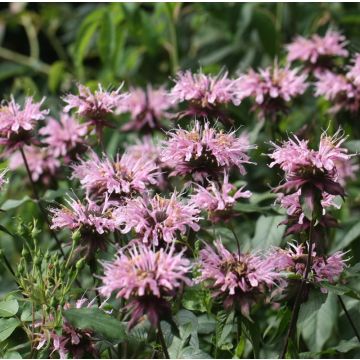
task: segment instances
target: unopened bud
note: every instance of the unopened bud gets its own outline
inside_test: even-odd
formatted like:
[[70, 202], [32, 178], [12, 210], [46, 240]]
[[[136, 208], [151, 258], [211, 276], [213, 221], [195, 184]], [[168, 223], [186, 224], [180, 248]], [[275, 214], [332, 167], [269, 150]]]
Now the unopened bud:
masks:
[[72, 239], [75, 244], [77, 244], [79, 241], [81, 237], [81, 233], [79, 229], [76, 230], [76, 231], [72, 233]]
[[85, 258], [81, 258], [81, 259], [77, 261], [76, 265], [76, 269], [79, 270], [80, 270], [84, 267], [85, 263]]
[[21, 252], [22, 257], [26, 257], [29, 253], [27, 249], [25, 248], [23, 248], [22, 253]]

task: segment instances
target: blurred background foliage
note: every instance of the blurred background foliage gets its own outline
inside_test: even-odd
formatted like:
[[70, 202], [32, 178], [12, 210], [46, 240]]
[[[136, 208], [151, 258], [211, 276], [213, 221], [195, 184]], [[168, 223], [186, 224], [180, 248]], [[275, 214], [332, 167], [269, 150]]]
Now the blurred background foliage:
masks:
[[163, 83], [180, 68], [189, 68], [195, 70], [202, 66], [203, 71], [217, 72], [223, 66], [231, 72], [248, 68], [269, 65], [274, 59], [283, 57], [283, 44], [289, 42], [296, 34], [307, 35], [316, 32], [322, 33], [330, 26], [341, 29], [351, 43], [351, 50], [359, 49], [360, 22], [359, 3], [321, 3], [317, 4], [301, 3], [270, 3], [266, 4], [250, 3], [145, 3], [28, 3], [2, 4], [0, 15], [0, 87], [3, 95], [12, 92], [24, 91], [42, 94], [60, 94], [70, 90], [74, 81], [88, 82], [99, 81], [106, 85], [116, 85], [123, 80], [128, 84]]

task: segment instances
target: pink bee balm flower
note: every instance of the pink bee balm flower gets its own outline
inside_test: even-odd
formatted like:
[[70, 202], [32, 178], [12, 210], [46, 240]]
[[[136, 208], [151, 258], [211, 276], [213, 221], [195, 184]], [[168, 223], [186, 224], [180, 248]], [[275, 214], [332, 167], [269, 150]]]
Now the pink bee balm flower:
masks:
[[280, 276], [275, 270], [273, 262], [269, 259], [264, 259], [258, 255], [247, 253], [233, 253], [227, 250], [218, 239], [215, 243], [215, 250], [207, 244], [204, 249], [200, 251], [200, 270], [201, 274], [197, 279], [198, 282], [207, 282], [209, 287], [213, 290], [213, 296], [222, 296], [224, 299], [224, 306], [229, 307], [239, 304], [242, 312], [246, 317], [249, 314], [250, 306], [255, 302], [259, 295], [263, 294], [267, 288], [271, 288], [276, 282]]
[[342, 75], [333, 73], [329, 71], [325, 71], [316, 75], [317, 80], [315, 84], [315, 96], [323, 96], [326, 100], [330, 101], [333, 106], [330, 108], [330, 112], [334, 113], [338, 112], [343, 109], [352, 112], [357, 112], [360, 108], [360, 91], [357, 85], [353, 83], [352, 79], [346, 75]]
[[12, 96], [10, 101], [1, 105], [0, 110], [0, 145], [4, 145], [7, 151], [12, 151], [17, 148], [30, 143], [32, 136], [32, 130], [34, 129], [36, 121], [44, 120], [46, 115], [49, 113], [49, 110], [41, 110], [41, 107], [45, 99], [44, 97], [39, 103], [34, 103], [32, 97], [26, 97], [23, 108], [21, 109], [20, 105], [16, 103]]
[[[345, 253], [339, 251], [330, 256], [317, 256], [314, 247], [311, 254], [312, 256], [311, 267], [308, 280], [315, 283], [320, 283], [323, 281], [327, 281], [334, 284], [344, 270], [346, 266], [346, 260], [344, 259]], [[302, 276], [305, 272], [308, 255], [303, 244], [298, 245], [296, 244], [289, 244], [288, 250], [276, 249], [273, 256], [276, 260], [276, 266], [279, 271], [288, 271]]]
[[[46, 185], [51, 185], [55, 180], [61, 166], [61, 162], [58, 158], [53, 156], [55, 155], [53, 153], [48, 147], [42, 148], [34, 146], [25, 146], [24, 151], [32, 177], [32, 180], [36, 182], [40, 181]], [[21, 155], [19, 152], [15, 152], [10, 158], [9, 168], [13, 170], [25, 166]]]
[[301, 36], [297, 36], [294, 41], [286, 46], [288, 53], [287, 60], [291, 62], [298, 60], [307, 63], [313, 68], [318, 69], [322, 69], [331, 67], [332, 63], [331, 61], [333, 57], [348, 57], [348, 52], [345, 48], [347, 42], [344, 36], [337, 32], [329, 29], [323, 37], [316, 34], [309, 38], [308, 39]]
[[133, 145], [126, 147], [126, 153], [133, 158], [137, 160], [140, 159], [147, 160], [151, 161], [155, 163], [159, 172], [157, 176], [157, 182], [156, 186], [161, 190], [165, 189], [167, 183], [167, 178], [166, 174], [169, 170], [167, 166], [161, 160], [161, 147], [155, 142], [153, 138], [149, 136], [144, 136], [141, 141], [139, 140]]
[[235, 186], [229, 183], [229, 176], [225, 172], [223, 181], [220, 185], [214, 182], [210, 182], [207, 188], [197, 185], [196, 192], [192, 197], [191, 200], [197, 208], [207, 210], [210, 220], [215, 223], [220, 221], [227, 220], [234, 215], [232, 209], [237, 200], [241, 198], [248, 198], [252, 195], [250, 191], [243, 191], [244, 186], [237, 190]]
[[[277, 200], [281, 207], [285, 209], [287, 213], [288, 218], [280, 224], [288, 225], [285, 235], [302, 232], [308, 230], [310, 227], [310, 221], [306, 218], [301, 206], [300, 202], [301, 188], [297, 192], [287, 195], [280, 193]], [[333, 217], [327, 213], [326, 208], [335, 208], [339, 209], [341, 207], [334, 202], [335, 196], [323, 192], [321, 201], [322, 211], [322, 215], [319, 221], [320, 225], [324, 227], [337, 227], [337, 220]]]
[[72, 231], [79, 230], [81, 234], [79, 252], [85, 252], [84, 256], [88, 257], [93, 256], [98, 249], [102, 250], [106, 250], [108, 234], [115, 231], [116, 227], [116, 223], [114, 215], [114, 203], [105, 198], [104, 203], [100, 205], [88, 199], [83, 203], [77, 199], [69, 198], [67, 201], [67, 206], [55, 209], [56, 208], [51, 209], [52, 217], [51, 229], [68, 229]]
[[173, 105], [170, 100], [168, 93], [163, 87], [154, 90], [150, 84], [145, 90], [138, 88], [131, 88], [127, 97], [122, 101], [117, 109], [117, 113], [131, 113], [131, 120], [121, 128], [125, 131], [132, 131], [153, 132], [154, 130], [163, 128], [161, 121], [167, 118], [171, 118], [173, 116], [168, 111]]
[[126, 96], [126, 94], [119, 93], [123, 85], [121, 85], [117, 90], [109, 92], [104, 90], [99, 83], [97, 91], [93, 92], [87, 87], [80, 84], [78, 88], [79, 95], [68, 94], [63, 100], [68, 104], [64, 108], [64, 112], [68, 112], [72, 109], [76, 109], [76, 113], [83, 117], [90, 123], [101, 129], [104, 125], [108, 126], [109, 124], [106, 120], [107, 115], [114, 113]]
[[156, 164], [152, 161], [144, 157], [136, 159], [126, 153], [121, 156], [118, 153], [114, 161], [106, 156], [101, 160], [95, 152], [91, 152], [89, 160], [82, 160], [81, 163], [73, 166], [74, 171], [72, 177], [78, 179], [89, 197], [93, 195], [99, 196], [104, 194], [115, 195], [130, 195], [133, 193], [140, 193], [144, 191], [148, 185], [157, 183], [158, 172]]
[[88, 132], [88, 128], [86, 124], [80, 124], [72, 117], [67, 114], [63, 113], [60, 116], [60, 121], [55, 120], [54, 118], [50, 118], [46, 126], [40, 129], [39, 133], [47, 138], [43, 141], [49, 146], [55, 157], [69, 157], [69, 160], [74, 158], [77, 153], [83, 151], [85, 147], [85, 138]]
[[[51, 315], [48, 320], [48, 324], [45, 320], [44, 324], [41, 322], [35, 325], [38, 327], [42, 325], [45, 329], [45, 331], [41, 333], [37, 340], [38, 342], [36, 349], [40, 350], [48, 343], [52, 354], [57, 353], [60, 359], [74, 358], [75, 359], [81, 359], [85, 357], [98, 357], [99, 353], [95, 347], [95, 339], [91, 330], [82, 330], [75, 328], [65, 319], [62, 325], [61, 331], [59, 334], [54, 330], [48, 331], [47, 327], [53, 326], [54, 322], [54, 316]], [[88, 303], [87, 298], [76, 301], [75, 308], [91, 307], [93, 303]], [[63, 309], [69, 309], [73, 307], [71, 304], [66, 304]]]
[[300, 69], [290, 69], [288, 64], [284, 68], [280, 68], [276, 62], [273, 67], [269, 67], [265, 69], [261, 69], [257, 72], [251, 70], [245, 75], [238, 79], [237, 91], [241, 94], [242, 97], [254, 97], [256, 105], [253, 108], [260, 111], [261, 116], [273, 115], [280, 111], [286, 111], [288, 103], [296, 97], [303, 94], [307, 88], [306, 80], [307, 75], [303, 74], [299, 74]]
[[156, 246], [164, 243], [172, 243], [178, 234], [184, 235], [189, 228], [197, 232], [200, 228], [197, 222], [201, 219], [198, 215], [200, 211], [195, 205], [190, 203], [186, 204], [180, 200], [180, 195], [174, 192], [169, 199], [156, 195], [152, 198], [145, 196], [129, 200], [125, 206], [117, 209], [115, 214], [117, 221], [122, 233], [127, 233], [133, 230], [138, 234], [141, 241], [145, 244], [152, 244]]
[[189, 285], [192, 283], [186, 274], [191, 270], [190, 261], [183, 257], [183, 251], [179, 253], [175, 254], [172, 246], [168, 252], [163, 249], [156, 251], [142, 245], [138, 246], [133, 245], [121, 250], [113, 262], [104, 263], [104, 275], [102, 279], [103, 284], [100, 289], [101, 293], [106, 296], [110, 296], [114, 291], [117, 298], [123, 298], [129, 301], [128, 307], [131, 318], [128, 325], [131, 329], [140, 319], [145, 313], [154, 327], [158, 325], [159, 321], [170, 315], [170, 305], [168, 301], [176, 295], [176, 290], [184, 284]]
[[359, 86], [360, 84], [360, 55], [358, 52], [354, 57], [352, 61], [352, 66], [349, 67], [349, 70], [346, 76], [347, 76], [347, 78], [351, 79], [356, 86]]
[[346, 148], [341, 147], [342, 143], [346, 140], [340, 128], [331, 138], [324, 132], [321, 137], [318, 151], [308, 148], [308, 141], [298, 139], [295, 135], [293, 139], [283, 142], [281, 146], [272, 143], [274, 151], [268, 155], [273, 161], [269, 166], [279, 165], [281, 169], [285, 172], [286, 183], [277, 188], [277, 190], [285, 189], [286, 190], [293, 188], [297, 190], [306, 184], [310, 184], [315, 187], [321, 192], [326, 191], [328, 194], [344, 196], [344, 191], [342, 187], [339, 183], [339, 177], [336, 165], [339, 161], [350, 161], [351, 156]]
[[231, 103], [236, 106], [240, 105], [242, 98], [236, 90], [236, 81], [229, 79], [226, 72], [216, 76], [206, 75], [202, 73], [193, 74], [189, 71], [177, 73], [175, 81], [175, 85], [170, 92], [170, 98], [173, 103], [178, 103], [187, 102], [187, 109], [178, 115], [182, 116], [199, 116], [219, 118], [220, 120], [225, 122], [229, 120], [225, 114], [221, 111], [220, 106]]
[[225, 133], [210, 127], [209, 123], [205, 123], [203, 128], [197, 120], [193, 129], [189, 131], [180, 128], [174, 131], [169, 133], [170, 139], [163, 144], [162, 157], [163, 162], [173, 169], [170, 176], [186, 175], [190, 175], [195, 181], [202, 182], [207, 178], [217, 178], [224, 170], [228, 171], [233, 167], [237, 167], [242, 175], [246, 173], [244, 164], [251, 163], [246, 152], [255, 147], [249, 144], [247, 135], [243, 135], [236, 137], [235, 132]]

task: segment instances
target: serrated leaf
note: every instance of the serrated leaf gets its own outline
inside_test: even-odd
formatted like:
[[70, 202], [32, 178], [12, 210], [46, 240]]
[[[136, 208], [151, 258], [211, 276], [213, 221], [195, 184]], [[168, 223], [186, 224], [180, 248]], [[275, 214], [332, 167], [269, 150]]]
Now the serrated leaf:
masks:
[[3, 301], [0, 302], [0, 317], [11, 317], [15, 315], [18, 311], [19, 307], [17, 300], [13, 299], [9, 300]]
[[125, 326], [123, 323], [107, 314], [98, 308], [81, 308], [77, 309], [71, 309], [64, 311], [64, 316], [75, 328], [84, 329], [89, 329], [102, 336], [106, 339], [118, 340], [120, 342], [126, 338]]

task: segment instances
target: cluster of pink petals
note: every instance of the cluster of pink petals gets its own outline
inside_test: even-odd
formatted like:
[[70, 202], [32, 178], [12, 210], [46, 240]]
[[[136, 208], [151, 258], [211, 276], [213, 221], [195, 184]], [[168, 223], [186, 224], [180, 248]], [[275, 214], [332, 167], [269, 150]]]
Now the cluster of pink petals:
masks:
[[333, 176], [336, 181], [340, 173], [336, 165], [340, 162], [349, 162], [352, 156], [348, 154], [348, 149], [341, 146], [346, 139], [343, 135], [342, 130], [338, 128], [338, 131], [331, 137], [324, 132], [321, 137], [318, 150], [313, 150], [308, 147], [308, 140], [301, 140], [294, 134], [293, 138], [283, 142], [280, 146], [272, 142], [274, 149], [274, 151], [268, 155], [274, 161], [268, 166], [272, 167], [278, 165], [285, 172], [285, 176], [288, 178], [303, 170], [310, 169], [317, 169], [322, 172], [327, 172]]
[[274, 261], [270, 258], [264, 258], [259, 255], [248, 253], [232, 253], [226, 249], [219, 239], [215, 243], [215, 250], [207, 244], [204, 249], [200, 251], [199, 262], [201, 273], [196, 282], [207, 282], [213, 290], [213, 296], [224, 295], [225, 299], [224, 305], [233, 304], [232, 297], [239, 296], [237, 299], [241, 305], [242, 313], [248, 314], [250, 305], [252, 302], [251, 296], [264, 293], [266, 289], [270, 288], [280, 279], [280, 275], [275, 269]]
[[201, 227], [196, 223], [201, 219], [198, 215], [200, 211], [194, 204], [181, 201], [178, 193], [174, 192], [170, 198], [164, 198], [158, 195], [151, 198], [147, 196], [140, 197], [128, 200], [126, 205], [118, 208], [115, 212], [115, 216], [122, 233], [127, 233], [134, 230], [144, 244], [151, 244], [157, 246], [161, 243], [172, 243], [178, 234], [185, 234], [189, 227], [197, 232]]
[[133, 245], [121, 250], [115, 260], [104, 264], [104, 275], [102, 279], [103, 284], [100, 289], [101, 293], [106, 296], [110, 296], [114, 292], [116, 292], [116, 297], [121, 297], [127, 299], [134, 297], [142, 297], [150, 294], [158, 298], [172, 294], [174, 290], [184, 283], [190, 286], [191, 282], [187, 274], [191, 268], [190, 261], [182, 256], [184, 252], [174, 253], [173, 246], [167, 252], [163, 249], [156, 251], [142, 245]]
[[[70, 356], [76, 359], [80, 359], [84, 357], [84, 354], [91, 354], [96, 357], [98, 354], [95, 348], [95, 342], [92, 338], [91, 332], [84, 330], [80, 330], [76, 329], [65, 320], [62, 326], [61, 335], [54, 331], [40, 334], [39, 342], [36, 348], [37, 350], [41, 350], [46, 343], [50, 341], [50, 348], [52, 351], [50, 355], [57, 353], [60, 359], [66, 359]], [[87, 299], [80, 299], [75, 303], [75, 308], [91, 307], [92, 303], [89, 303]], [[72, 306], [68, 303], [63, 309], [70, 309]]]
[[[301, 188], [296, 192], [291, 194], [285, 195], [280, 193], [277, 200], [280, 204], [282, 208], [286, 209], [288, 216], [297, 216], [299, 224], [303, 224], [305, 216], [302, 209], [300, 202]], [[324, 216], [326, 212], [326, 208], [333, 207], [339, 209], [340, 207], [334, 200], [335, 196], [328, 194], [324, 193], [321, 202], [323, 213]]]
[[[339, 251], [327, 257], [317, 255], [313, 248], [312, 253], [312, 263], [309, 278], [312, 281], [319, 283], [323, 281], [327, 281], [331, 283], [334, 283], [344, 270], [346, 266], [346, 261], [344, 258], [345, 254]], [[292, 272], [302, 276], [305, 272], [307, 259], [308, 255], [305, 251], [305, 246], [302, 244], [289, 244], [289, 248], [285, 250], [281, 249], [277, 249], [273, 254], [274, 259], [276, 259], [276, 270]]]
[[344, 36], [337, 32], [329, 29], [323, 37], [316, 34], [309, 38], [305, 38], [301, 36], [297, 36], [294, 41], [286, 46], [288, 53], [287, 58], [289, 62], [292, 62], [298, 60], [312, 64], [315, 64], [324, 57], [336, 57], [334, 56], [344, 57], [348, 57], [348, 52], [345, 48], [347, 42]]
[[235, 131], [228, 133], [211, 128], [207, 121], [203, 127], [197, 120], [193, 129], [189, 131], [180, 128], [174, 131], [169, 133], [169, 139], [163, 144], [162, 157], [163, 162], [173, 169], [170, 176], [187, 175], [191, 175], [195, 181], [204, 181], [208, 176], [217, 175], [219, 172], [228, 171], [233, 167], [237, 167], [242, 175], [246, 173], [244, 164], [251, 163], [246, 152], [250, 149], [255, 148], [249, 142], [247, 135], [243, 133], [241, 137], [236, 137]]
[[11, 97], [10, 101], [0, 106], [0, 144], [8, 148], [8, 149], [23, 145], [23, 144], [28, 142], [28, 135], [33, 129], [37, 121], [44, 120], [49, 111], [50, 110], [41, 110], [41, 107], [45, 99], [44, 97], [40, 102], [34, 102], [32, 97], [26, 97], [23, 108], [15, 102], [15, 98]]
[[60, 208], [55, 208], [51, 209], [52, 217], [52, 223], [51, 227], [54, 229], [63, 229], [65, 228], [73, 231], [79, 229], [87, 229], [92, 230], [101, 235], [105, 233], [112, 232], [116, 229], [116, 220], [114, 214], [113, 203], [106, 198], [104, 202], [101, 206], [88, 199], [83, 203], [77, 199], [69, 198], [67, 201], [68, 207], [64, 206]]
[[45, 137], [44, 141], [48, 146], [54, 157], [67, 156], [73, 150], [79, 147], [83, 147], [85, 144], [85, 138], [88, 132], [88, 128], [86, 124], [79, 124], [73, 117], [63, 112], [60, 116], [60, 122], [53, 118], [49, 119], [46, 125], [39, 130], [39, 133]]
[[332, 106], [329, 111], [335, 113], [343, 109], [353, 112], [357, 112], [360, 108], [360, 91], [359, 87], [360, 83], [360, 56], [359, 54], [355, 56], [353, 65], [349, 67], [348, 72], [344, 74], [338, 74], [330, 71], [326, 71], [316, 74], [317, 81], [315, 83], [315, 96], [322, 96], [326, 99], [331, 102]]
[[146, 89], [138, 88], [130, 88], [128, 96], [122, 101], [116, 111], [118, 113], [131, 113], [131, 120], [121, 128], [126, 131], [144, 131], [153, 130], [161, 127], [160, 121], [164, 119], [169, 118], [172, 116], [168, 111], [173, 105], [166, 89], [162, 87], [155, 89], [149, 84]]
[[[41, 179], [45, 183], [50, 183], [57, 173], [61, 165], [60, 161], [48, 147], [25, 146], [23, 149], [26, 157], [33, 181], [37, 182]], [[20, 167], [24, 167], [23, 158], [19, 152], [15, 152], [15, 153], [11, 155], [9, 165], [10, 169], [14, 170]]]
[[227, 73], [219, 74], [216, 76], [206, 75], [200, 72], [195, 74], [189, 71], [179, 72], [175, 80], [175, 85], [171, 90], [169, 95], [173, 103], [180, 103], [185, 101], [194, 102], [205, 108], [209, 106], [214, 106], [220, 104], [232, 103], [236, 106], [240, 104], [242, 99], [237, 91], [236, 81], [228, 78]]
[[101, 160], [95, 152], [91, 152], [88, 160], [82, 160], [80, 163], [73, 166], [73, 178], [79, 179], [82, 186], [85, 189], [88, 196], [106, 194], [129, 194], [133, 192], [139, 193], [144, 191], [148, 185], [156, 184], [158, 173], [157, 166], [153, 161], [143, 157], [137, 159], [126, 153], [121, 156], [118, 153], [114, 161], [106, 156]]
[[253, 194], [249, 191], [243, 191], [244, 186], [237, 190], [235, 186], [229, 182], [229, 177], [226, 172], [224, 175], [223, 181], [220, 185], [214, 182], [209, 182], [209, 184], [206, 188], [202, 186], [197, 185], [195, 194], [192, 195], [191, 200], [199, 209], [203, 209], [207, 211], [211, 221], [215, 222], [222, 221], [224, 213], [231, 211], [236, 201], [241, 198], [248, 198]]
[[359, 86], [360, 84], [360, 55], [358, 52], [354, 57], [352, 61], [353, 64], [350, 67], [348, 72], [347, 73], [347, 78], [351, 79], [356, 86]]
[[131, 145], [126, 148], [126, 153], [131, 157], [136, 160], [142, 159], [144, 161], [151, 161], [156, 164], [158, 171], [156, 178], [156, 185], [159, 189], [163, 189], [166, 187], [167, 181], [165, 173], [168, 171], [167, 166], [161, 160], [161, 146], [155, 142], [153, 137], [149, 136], [145, 136], [140, 140], [138, 140], [135, 144]]
[[307, 75], [303, 74], [299, 74], [299, 68], [291, 69], [289, 65], [287, 65], [283, 68], [279, 67], [277, 63], [272, 67], [261, 69], [257, 72], [251, 69], [247, 74], [239, 78], [237, 88], [242, 97], [253, 97], [256, 103], [260, 109], [267, 110], [265, 109], [271, 107], [271, 110], [281, 110], [276, 108], [269, 103], [280, 100], [287, 103], [297, 96], [303, 94], [307, 87], [306, 81]]
[[90, 122], [94, 122], [101, 121], [107, 115], [113, 113], [119, 107], [121, 102], [127, 95], [120, 92], [122, 85], [117, 90], [109, 92], [104, 90], [103, 89], [100, 84], [95, 92], [91, 92], [89, 88], [80, 84], [78, 88], [79, 95], [69, 94], [62, 99], [68, 104], [64, 108], [64, 112], [68, 112], [73, 109], [76, 109], [76, 113], [83, 117]]

